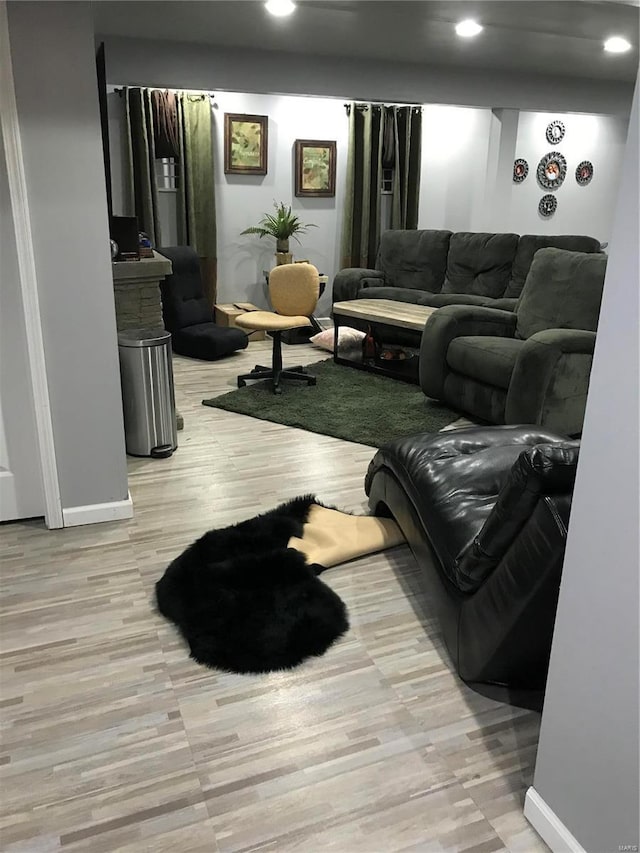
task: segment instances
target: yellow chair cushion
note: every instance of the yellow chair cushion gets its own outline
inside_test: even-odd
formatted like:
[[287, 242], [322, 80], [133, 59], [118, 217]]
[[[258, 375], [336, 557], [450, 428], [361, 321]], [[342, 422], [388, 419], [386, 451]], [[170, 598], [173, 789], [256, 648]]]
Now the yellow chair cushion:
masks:
[[286, 316], [266, 311], [250, 311], [237, 317], [235, 321], [238, 327], [254, 330], [276, 331], [285, 330], [308, 326], [312, 325], [308, 317], [302, 316]]

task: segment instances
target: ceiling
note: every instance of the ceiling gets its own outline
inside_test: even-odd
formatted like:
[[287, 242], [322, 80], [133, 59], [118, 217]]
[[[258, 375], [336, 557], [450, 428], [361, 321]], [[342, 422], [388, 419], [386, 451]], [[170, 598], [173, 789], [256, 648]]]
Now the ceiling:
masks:
[[[288, 18], [275, 18], [266, 12], [263, 3], [245, 0], [205, 1], [101, 0], [94, 3], [95, 30], [100, 37], [121, 36], [320, 55], [412, 62], [426, 65], [577, 77], [603, 80], [634, 81], [638, 71], [640, 2], [572, 0], [549, 2], [545, 0], [457, 0], [453, 2], [391, 0], [298, 0], [298, 9]], [[453, 24], [470, 16], [485, 27], [477, 38], [463, 40], [455, 35]], [[603, 39], [612, 35], [624, 36], [634, 45], [628, 54], [606, 54], [602, 48]]]

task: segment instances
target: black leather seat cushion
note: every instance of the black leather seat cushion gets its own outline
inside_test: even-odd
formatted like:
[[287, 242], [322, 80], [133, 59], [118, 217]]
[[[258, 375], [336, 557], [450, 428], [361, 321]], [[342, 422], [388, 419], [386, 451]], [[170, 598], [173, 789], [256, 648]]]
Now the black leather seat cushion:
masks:
[[246, 348], [248, 343], [248, 336], [241, 329], [220, 327], [212, 322], [208, 322], [190, 326], [172, 333], [172, 348], [176, 353], [194, 358], [205, 360], [215, 360], [231, 354], [235, 351]]
[[433, 434], [416, 435], [394, 441], [379, 450], [369, 466], [367, 485], [380, 468], [385, 467], [391, 470], [409, 497], [442, 567], [445, 576], [457, 589], [459, 576], [456, 558], [475, 538], [489, 516], [516, 460], [524, 449], [539, 444], [555, 444], [562, 440], [557, 435], [534, 427], [507, 426], [490, 428], [476, 427]]

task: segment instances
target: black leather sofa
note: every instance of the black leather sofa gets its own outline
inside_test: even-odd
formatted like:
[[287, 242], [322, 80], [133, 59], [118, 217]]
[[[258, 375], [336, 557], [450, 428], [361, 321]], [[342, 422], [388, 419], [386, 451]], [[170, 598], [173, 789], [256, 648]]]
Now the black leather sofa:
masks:
[[476, 690], [499, 700], [534, 709], [542, 707], [579, 447], [579, 443], [531, 426], [476, 427], [398, 439], [379, 450], [370, 464], [365, 484], [371, 510], [377, 515], [391, 515], [397, 521], [423, 570], [427, 608], [436, 607], [448, 651], [459, 676]]
[[445, 230], [389, 230], [382, 234], [376, 260], [376, 269], [351, 268], [338, 271], [333, 284], [333, 302], [363, 298], [380, 298], [413, 303], [438, 308], [449, 305], [475, 305], [514, 311], [535, 254], [539, 249], [548, 247], [588, 253], [601, 251], [599, 241], [589, 236], [573, 235], [519, 235], [512, 233], [452, 232]]

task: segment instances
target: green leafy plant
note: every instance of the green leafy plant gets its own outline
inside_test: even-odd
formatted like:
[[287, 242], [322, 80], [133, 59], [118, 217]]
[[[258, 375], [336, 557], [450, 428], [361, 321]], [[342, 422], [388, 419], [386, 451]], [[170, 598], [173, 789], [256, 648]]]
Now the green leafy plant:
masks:
[[318, 227], [313, 223], [302, 223], [297, 215], [293, 214], [291, 206], [286, 207], [283, 201], [279, 203], [274, 201], [275, 215], [265, 214], [257, 226], [253, 226], [244, 230], [241, 234], [256, 234], [261, 238], [269, 235], [277, 240], [277, 252], [289, 252], [289, 238], [293, 237], [299, 243], [298, 234], [305, 234], [310, 227]]

